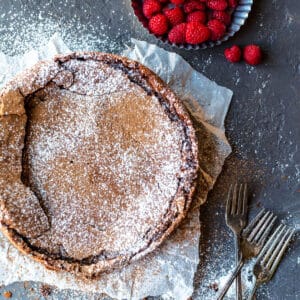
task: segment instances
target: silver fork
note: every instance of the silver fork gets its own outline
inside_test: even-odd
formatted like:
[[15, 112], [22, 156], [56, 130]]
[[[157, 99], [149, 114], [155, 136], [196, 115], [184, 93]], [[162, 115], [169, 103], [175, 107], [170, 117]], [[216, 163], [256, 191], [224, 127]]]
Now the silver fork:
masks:
[[[235, 264], [238, 265], [241, 256], [240, 251], [240, 235], [247, 222], [247, 184], [240, 184], [238, 189], [238, 184], [234, 184], [234, 188], [231, 184], [228, 195], [226, 207], [226, 212], [225, 217], [227, 226], [231, 229], [234, 234], [235, 246]], [[241, 300], [242, 298], [242, 294], [241, 279], [240, 274], [238, 274], [236, 282], [236, 299]]]
[[239, 273], [246, 259], [257, 256], [262, 248], [272, 228], [277, 217], [270, 212], [262, 209], [252, 221], [248, 225], [242, 232], [242, 241], [241, 246], [242, 252], [241, 258], [239, 262], [228, 281], [226, 283], [221, 293], [217, 299], [219, 300], [223, 299], [229, 288], [233, 282], [235, 278]]
[[286, 249], [295, 231], [287, 226], [281, 224], [277, 228], [263, 248], [258, 256], [254, 266], [253, 271], [255, 278], [254, 286], [249, 296], [248, 300], [253, 300], [256, 290], [262, 283], [266, 283], [271, 279], [275, 272]]

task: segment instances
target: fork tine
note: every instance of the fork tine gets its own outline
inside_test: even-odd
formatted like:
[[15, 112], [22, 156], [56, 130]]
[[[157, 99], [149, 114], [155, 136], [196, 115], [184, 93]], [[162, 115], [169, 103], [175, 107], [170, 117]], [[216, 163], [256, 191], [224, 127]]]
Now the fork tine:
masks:
[[248, 192], [247, 185], [245, 182], [244, 186], [243, 195], [243, 201], [242, 210], [242, 214], [245, 214], [247, 209], [247, 202], [248, 198], [247, 200]]
[[242, 235], [245, 239], [247, 237], [254, 227], [255, 225], [264, 213], [265, 211], [264, 207], [256, 216], [247, 226], [243, 231]]
[[232, 185], [230, 185], [230, 186], [227, 199], [226, 208], [226, 218], [231, 214], [232, 198]]
[[265, 264], [268, 260], [277, 244], [278, 241], [284, 230], [284, 225], [280, 224], [270, 238], [267, 243], [263, 248], [258, 258], [259, 259], [261, 260], [261, 264], [265, 265]]
[[284, 227], [284, 231], [282, 233], [280, 240], [278, 240], [276, 246], [271, 255], [267, 263], [266, 262], [266, 267], [270, 270], [273, 263], [273, 262], [280, 251], [281, 248], [290, 232], [290, 231], [285, 225]]
[[237, 206], [237, 214], [243, 214], [245, 198], [245, 184], [240, 184], [239, 187], [238, 195]]
[[237, 182], [234, 186], [232, 198], [231, 210], [231, 214], [233, 215], [236, 214], [237, 200]]
[[280, 248], [280, 250], [270, 270], [271, 277], [272, 277], [276, 270], [285, 251], [295, 231], [296, 230], [290, 229], [286, 232], [289, 233], [287, 238], [286, 239], [284, 243]]
[[267, 221], [269, 216], [272, 213], [268, 211], [267, 211], [259, 221], [253, 230], [252, 230], [247, 239], [250, 242], [252, 242], [255, 237], [256, 236], [259, 231], [260, 233], [261, 228], [263, 228], [265, 226], [266, 222]]
[[272, 263], [274, 260], [276, 256], [278, 251], [280, 251], [281, 246], [283, 243], [288, 233], [288, 230], [286, 230], [286, 226], [283, 226], [282, 230], [280, 231], [280, 235], [278, 236], [276, 240], [272, 246], [273, 247], [272, 251], [273, 250], [270, 254], [267, 261], [265, 261], [266, 268], [269, 269], [271, 268]]
[[237, 207], [237, 214], [241, 214], [242, 210], [242, 203], [243, 199], [242, 195], [243, 191], [243, 184], [240, 184], [239, 187], [238, 192]]
[[272, 220], [275, 221], [274, 218], [276, 219], [276, 218], [273, 213], [270, 213], [263, 224], [260, 228], [257, 234], [254, 236], [253, 241], [256, 243], [258, 243], [261, 237], [264, 236], [264, 232], [267, 230], [270, 230], [272, 227]]
[[272, 213], [271, 218], [271, 219], [268, 225], [263, 231], [262, 235], [260, 237], [257, 241], [257, 245], [261, 246], [264, 245], [265, 241], [269, 234], [277, 218], [277, 216], [274, 216]]

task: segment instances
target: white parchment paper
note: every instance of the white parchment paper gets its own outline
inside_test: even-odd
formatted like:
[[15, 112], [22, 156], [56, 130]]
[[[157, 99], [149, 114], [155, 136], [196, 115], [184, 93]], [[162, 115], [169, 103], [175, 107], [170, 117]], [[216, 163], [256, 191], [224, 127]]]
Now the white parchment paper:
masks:
[[[232, 90], [219, 86], [191, 68], [189, 64], [178, 55], [142, 41], [132, 40], [132, 46], [125, 50], [123, 55], [135, 60], [139, 61], [160, 75], [183, 100], [192, 115], [199, 140], [200, 166], [199, 187], [198, 196], [187, 218], [159, 249], [142, 259], [122, 269], [103, 275], [99, 280], [82, 280], [68, 273], [49, 271], [29, 257], [22, 254], [10, 244], [6, 238], [0, 233], [0, 284], [7, 285], [16, 281], [38, 281], [57, 286], [62, 289], [71, 289], [102, 293], [118, 299], [139, 299], [149, 296], [162, 296], [175, 299], [186, 299], [193, 294], [193, 281], [199, 260], [199, 242], [200, 234], [199, 205], [205, 201], [208, 192], [212, 187], [222, 168], [225, 159], [229, 154], [231, 150], [224, 133], [224, 121], [232, 95]], [[17, 57], [9, 57], [0, 52], [0, 87], [15, 74], [42, 59], [52, 58], [55, 54], [69, 52], [70, 50], [56, 33], [45, 47], [36, 49]]]

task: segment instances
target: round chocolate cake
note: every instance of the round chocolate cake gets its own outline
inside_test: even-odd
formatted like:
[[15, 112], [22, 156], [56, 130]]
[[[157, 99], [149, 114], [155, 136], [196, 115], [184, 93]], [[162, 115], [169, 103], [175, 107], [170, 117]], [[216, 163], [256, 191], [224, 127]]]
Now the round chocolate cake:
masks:
[[188, 114], [179, 100], [167, 86], [150, 70], [138, 63], [115, 55], [91, 52], [57, 56], [54, 60], [41, 62], [13, 79], [0, 91], [0, 213], [1, 229], [15, 246], [51, 269], [68, 271], [91, 278], [111, 269], [121, 267], [145, 255], [157, 247], [174, 229], [185, 216], [192, 200], [198, 169], [197, 144], [194, 130]]

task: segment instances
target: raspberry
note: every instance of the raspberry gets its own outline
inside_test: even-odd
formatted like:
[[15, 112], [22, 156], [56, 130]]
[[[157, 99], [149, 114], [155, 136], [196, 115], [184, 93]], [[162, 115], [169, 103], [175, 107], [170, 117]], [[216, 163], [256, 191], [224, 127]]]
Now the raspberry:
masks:
[[149, 24], [149, 30], [156, 35], [161, 35], [165, 34], [168, 30], [168, 20], [166, 16], [162, 14], [157, 14], [150, 19]]
[[215, 19], [211, 19], [207, 24], [208, 27], [211, 31], [211, 40], [215, 41], [220, 39], [224, 34], [226, 31], [226, 26], [220, 21]]
[[251, 65], [256, 65], [260, 63], [262, 58], [262, 52], [259, 46], [255, 45], [249, 45], [245, 47], [243, 53], [243, 57], [246, 62], [247, 63]]
[[187, 22], [186, 35], [186, 42], [190, 44], [198, 44], [206, 41], [210, 38], [211, 34], [210, 30], [204, 25], [198, 22], [189, 22], [188, 24]]
[[186, 1], [184, 0], [170, 0], [170, 2], [176, 5], [179, 5], [184, 3]]
[[159, 0], [145, 0], [143, 4], [143, 12], [145, 16], [149, 19], [155, 14], [161, 11], [161, 6], [160, 2], [157, 1]]
[[228, 6], [231, 8], [235, 8], [238, 4], [238, 0], [228, 0]]
[[241, 48], [236, 45], [234, 45], [230, 48], [225, 49], [224, 54], [227, 60], [233, 63], [238, 62], [240, 61], [241, 57]]
[[176, 7], [172, 8], [168, 8], [163, 11], [166, 16], [167, 17], [169, 21], [173, 26], [181, 23], [184, 22], [184, 14], [181, 8], [179, 7]]
[[219, 10], [221, 11], [226, 9], [228, 5], [226, 0], [207, 0], [207, 7], [213, 10]]
[[204, 24], [206, 21], [206, 13], [203, 11], [194, 11], [196, 12], [191, 12], [193, 13], [188, 14], [187, 18], [187, 22], [190, 22], [194, 21], [199, 22]]
[[213, 11], [212, 18], [215, 19], [219, 20], [225, 24], [225, 25], [229, 25], [231, 22], [231, 15], [228, 13], [224, 11]]
[[184, 12], [188, 14], [194, 11], [199, 10], [205, 10], [205, 4], [200, 2], [196, 0], [188, 0], [184, 5]]
[[178, 44], [182, 44], [186, 42], [185, 37], [186, 32], [186, 28], [187, 24], [186, 23], [182, 23], [173, 27], [170, 31], [168, 35], [168, 40], [172, 43]]

